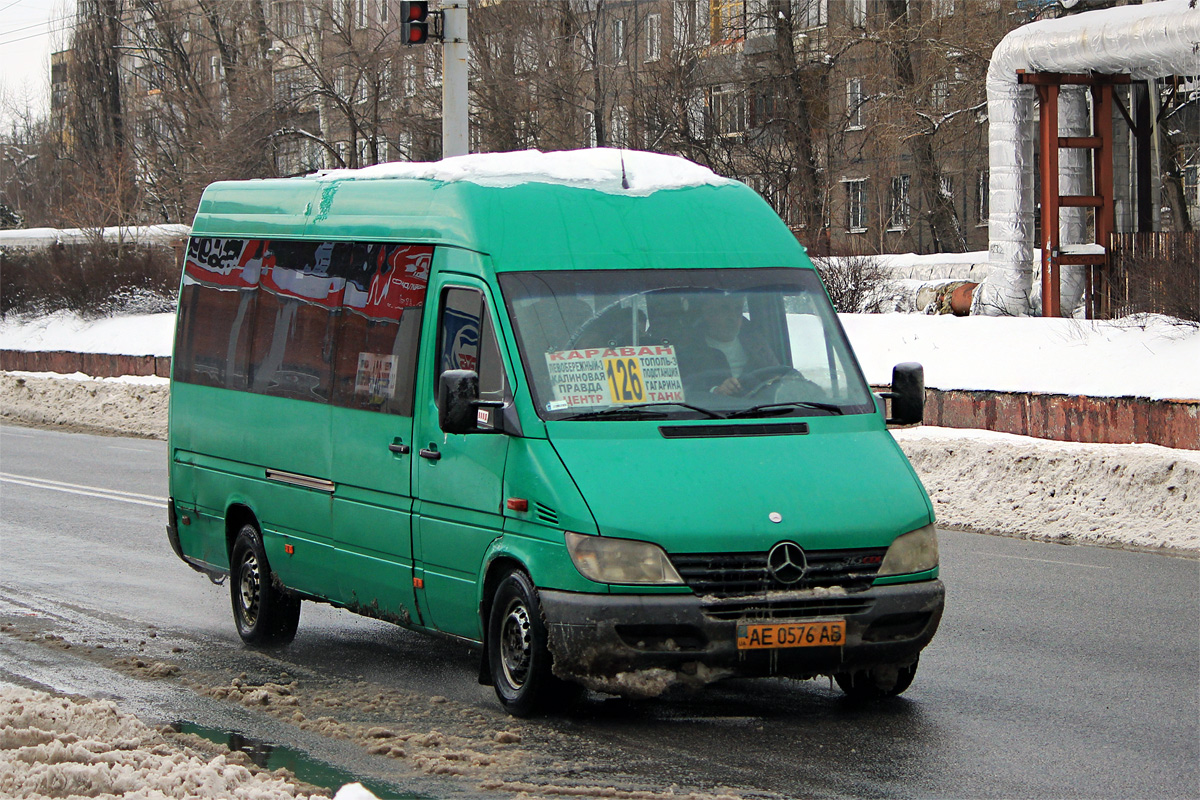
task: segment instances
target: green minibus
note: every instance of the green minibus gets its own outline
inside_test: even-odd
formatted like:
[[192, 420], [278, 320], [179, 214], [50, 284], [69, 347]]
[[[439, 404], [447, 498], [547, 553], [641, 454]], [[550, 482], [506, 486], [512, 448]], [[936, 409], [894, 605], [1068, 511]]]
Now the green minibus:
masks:
[[322, 602], [424, 632], [466, 641], [481, 651], [481, 677], [512, 715], [532, 714], [586, 689], [643, 698], [736, 676], [832, 677], [853, 698], [887, 697], [906, 690], [940, 621], [944, 601], [931, 502], [886, 425], [919, 422], [924, 400], [920, 365], [898, 365], [888, 403], [866, 383], [816, 270], [790, 230], [753, 190], [677, 157], [603, 150], [466, 156], [432, 164], [396, 164], [291, 178], [214, 183], [204, 191], [189, 239], [180, 293], [170, 398], [168, 539], [182, 560], [215, 580], [228, 577], [237, 632], [250, 646], [281, 646], [296, 636], [302, 600]]

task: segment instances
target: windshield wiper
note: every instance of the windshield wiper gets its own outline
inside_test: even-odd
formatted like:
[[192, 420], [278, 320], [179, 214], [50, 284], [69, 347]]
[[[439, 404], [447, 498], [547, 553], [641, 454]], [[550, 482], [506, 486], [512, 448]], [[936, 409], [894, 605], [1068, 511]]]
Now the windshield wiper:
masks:
[[613, 406], [595, 411], [578, 413], [559, 418], [563, 420], [579, 420], [605, 418], [616, 418], [628, 413], [630, 419], [659, 419], [668, 417], [665, 412], [648, 410], [665, 406], [674, 406], [690, 410], [704, 415], [709, 418], [722, 419], [726, 416], [712, 410], [682, 402], [672, 401], [662, 401]]
[[831, 414], [843, 415], [844, 411], [839, 405], [812, 401], [787, 401], [758, 405], [733, 412], [726, 416], [730, 419], [734, 419], [769, 415], [764, 412], [777, 412], [782, 413], [795, 408], [809, 408], [827, 411]]

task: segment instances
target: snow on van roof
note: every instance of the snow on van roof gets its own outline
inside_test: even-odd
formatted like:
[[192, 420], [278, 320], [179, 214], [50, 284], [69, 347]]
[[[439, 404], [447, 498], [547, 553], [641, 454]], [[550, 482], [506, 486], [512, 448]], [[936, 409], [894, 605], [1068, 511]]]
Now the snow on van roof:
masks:
[[615, 194], [647, 195], [659, 190], [708, 185], [717, 186], [732, 184], [732, 180], [717, 175], [705, 167], [680, 157], [639, 151], [603, 148], [545, 152], [534, 150], [500, 153], [473, 154], [448, 158], [437, 162], [393, 162], [352, 170], [331, 170], [317, 173], [309, 177], [320, 180], [407, 178], [451, 182], [468, 182], [491, 187], [505, 187], [531, 183], [544, 183], [587, 188]]

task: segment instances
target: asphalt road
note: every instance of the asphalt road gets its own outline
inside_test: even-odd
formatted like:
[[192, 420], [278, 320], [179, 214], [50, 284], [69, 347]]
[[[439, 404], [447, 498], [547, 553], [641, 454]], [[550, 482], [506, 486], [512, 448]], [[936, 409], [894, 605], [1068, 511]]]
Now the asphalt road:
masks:
[[[940, 633], [925, 653], [914, 686], [901, 698], [871, 707], [852, 706], [824, 682], [728, 681], [695, 695], [641, 703], [595, 697], [575, 714], [532, 723], [553, 742], [554, 760], [585, 765], [589, 781], [639, 787], [733, 787], [752, 796], [816, 797], [1200, 797], [1200, 563], [1194, 560], [1097, 548], [1062, 546], [948, 531], [941, 534], [942, 573], [949, 595]], [[166, 451], [163, 442], [82, 435], [0, 426], [0, 619], [11, 631], [0, 635], [0, 680], [117, 698], [147, 717], [207, 719], [263, 736], [292, 736], [333, 763], [386, 778], [387, 765], [361, 757], [350, 745], [279, 730], [280, 724], [161, 682], [151, 687], [85, 663], [68, 650], [48, 650], [11, 635], [32, 628], [90, 630], [117, 643], [150, 631], [163, 642], [186, 642], [187, 657], [235, 674], [256, 663], [234, 633], [226, 588], [215, 586], [174, 558], [165, 537]], [[500, 724], [505, 720], [489, 689], [477, 685], [475, 659], [462, 647], [321, 606], [306, 604], [297, 641], [271, 662], [294, 673], [320, 674], [330, 681], [402, 688], [408, 692], [442, 696]], [[397, 783], [442, 796], [463, 794], [463, 786], [421, 783], [394, 774]]]

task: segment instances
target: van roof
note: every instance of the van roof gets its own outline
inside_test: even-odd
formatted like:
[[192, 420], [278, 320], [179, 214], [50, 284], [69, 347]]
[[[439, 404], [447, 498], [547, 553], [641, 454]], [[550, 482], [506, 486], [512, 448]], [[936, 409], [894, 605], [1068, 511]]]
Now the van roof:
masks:
[[193, 235], [338, 240], [398, 241], [460, 247], [489, 254], [497, 271], [539, 269], [634, 268], [678, 266], [812, 266], [793, 234], [754, 190], [681, 158], [633, 151], [594, 149], [556, 153], [527, 152], [465, 156], [432, 163], [395, 163], [355, 170], [338, 170], [297, 178], [218, 182], [205, 189], [192, 229]]

